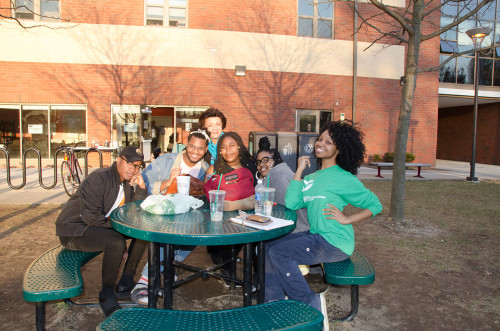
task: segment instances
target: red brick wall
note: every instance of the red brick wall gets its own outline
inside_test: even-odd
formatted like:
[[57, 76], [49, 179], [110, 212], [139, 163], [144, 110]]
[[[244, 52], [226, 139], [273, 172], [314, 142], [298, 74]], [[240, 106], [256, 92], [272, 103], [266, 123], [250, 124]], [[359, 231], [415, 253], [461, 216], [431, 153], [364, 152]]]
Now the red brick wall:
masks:
[[[437, 158], [442, 159], [470, 162], [472, 153], [473, 127], [473, 106], [465, 106], [454, 108], [444, 108], [439, 110], [438, 144], [437, 147]], [[500, 103], [479, 105], [478, 109], [478, 113], [476, 137], [476, 162], [480, 163], [500, 165]]]
[[[131, 104], [213, 106], [224, 112], [228, 119], [228, 130], [238, 131], [246, 143], [250, 131], [295, 131], [295, 109], [301, 108], [334, 110], [334, 119], [338, 120], [341, 113], [345, 113], [347, 118], [352, 118], [352, 77], [338, 76], [248, 71], [246, 77], [235, 77], [233, 70], [222, 70], [154, 67], [150, 68], [127, 67], [121, 76], [121, 80], [126, 89], [122, 91], [113, 89], [113, 79], [102, 66], [88, 65], [68, 65], [13, 63], [4, 63], [4, 78], [0, 82], [0, 101], [5, 102], [42, 103], [79, 103], [88, 105], [88, 141], [110, 139], [110, 104]], [[359, 86], [356, 117], [366, 135], [365, 140], [368, 156], [393, 150], [398, 113], [401, 88], [398, 81], [366, 78], [358, 78]], [[422, 94], [423, 101], [415, 105], [408, 150], [415, 153], [419, 162], [434, 162], [435, 138], [428, 128], [437, 126], [432, 110], [437, 99]]]
[[144, 1], [140, 0], [129, 0], [125, 1], [119, 0], [62, 0], [60, 3], [61, 17], [68, 20], [73, 23], [86, 23], [103, 24], [126, 25], [133, 25], [144, 26]]
[[242, 1], [213, 0], [209, 1], [203, 0], [189, 0], [189, 28], [196, 29], [235, 31], [292, 35], [296, 35], [297, 13], [297, 0], [280, 0], [274, 1], [264, 0]]

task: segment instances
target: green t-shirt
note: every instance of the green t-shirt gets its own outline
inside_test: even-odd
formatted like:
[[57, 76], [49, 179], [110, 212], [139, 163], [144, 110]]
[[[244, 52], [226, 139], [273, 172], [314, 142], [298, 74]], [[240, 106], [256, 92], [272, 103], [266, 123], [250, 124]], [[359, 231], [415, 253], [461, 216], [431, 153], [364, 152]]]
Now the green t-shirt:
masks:
[[369, 209], [374, 216], [382, 211], [382, 206], [376, 195], [369, 190], [352, 174], [344, 170], [337, 165], [317, 171], [305, 177], [303, 181], [292, 180], [287, 190], [285, 197], [285, 207], [295, 210], [306, 207], [310, 226], [310, 232], [321, 235], [332, 245], [338, 248], [350, 256], [354, 250], [354, 233], [352, 225], [343, 225], [332, 219], [327, 220], [328, 215], [323, 215], [323, 209], [327, 207], [327, 203], [335, 206], [342, 211], [347, 204], [364, 209]]

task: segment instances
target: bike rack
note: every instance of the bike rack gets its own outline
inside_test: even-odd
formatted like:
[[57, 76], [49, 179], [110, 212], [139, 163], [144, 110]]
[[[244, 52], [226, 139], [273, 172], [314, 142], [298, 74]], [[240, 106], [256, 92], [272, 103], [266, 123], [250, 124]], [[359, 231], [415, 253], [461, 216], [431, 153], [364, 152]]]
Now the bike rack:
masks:
[[[44, 185], [42, 175], [42, 165], [41, 154], [38, 149], [30, 148], [24, 151], [23, 155], [22, 166], [22, 184], [18, 186], [14, 186], [11, 182], [10, 165], [10, 156], [8, 151], [4, 148], [0, 148], [0, 152], [3, 152], [6, 158], [6, 170], [7, 184], [13, 189], [18, 190], [23, 188], [26, 184], [26, 157], [27, 153], [32, 151], [37, 154], [38, 162], [38, 177], [39, 183], [41, 187], [48, 190], [54, 188], [57, 184], [57, 172], [58, 164], [57, 159], [58, 155], [61, 151], [65, 151], [68, 147], [59, 147], [56, 151], [54, 155], [54, 175], [53, 184], [49, 186]], [[84, 165], [85, 171], [85, 176], [88, 176], [88, 153], [96, 150], [99, 154], [99, 164], [101, 169], [103, 167], [102, 152], [96, 148], [90, 148], [85, 151], [85, 161]]]

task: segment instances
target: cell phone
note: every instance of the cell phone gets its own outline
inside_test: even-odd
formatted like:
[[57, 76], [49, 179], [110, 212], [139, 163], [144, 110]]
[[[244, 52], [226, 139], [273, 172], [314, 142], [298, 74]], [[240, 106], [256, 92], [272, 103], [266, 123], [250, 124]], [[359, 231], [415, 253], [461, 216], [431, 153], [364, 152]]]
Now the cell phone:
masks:
[[267, 224], [271, 222], [272, 222], [271, 218], [266, 216], [252, 215], [250, 215], [245, 218], [246, 221], [254, 222], [260, 224]]

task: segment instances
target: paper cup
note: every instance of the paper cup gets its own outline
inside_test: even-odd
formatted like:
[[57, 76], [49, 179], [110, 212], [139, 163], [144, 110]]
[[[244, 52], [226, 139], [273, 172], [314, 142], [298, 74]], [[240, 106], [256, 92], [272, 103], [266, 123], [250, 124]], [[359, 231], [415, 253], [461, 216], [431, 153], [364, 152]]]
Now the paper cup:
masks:
[[263, 204], [263, 214], [267, 216], [271, 216], [272, 214], [272, 209], [274, 201], [275, 189], [273, 188], [265, 188], [261, 190], [261, 197]]
[[189, 195], [190, 183], [191, 176], [178, 176], [176, 177], [177, 181], [177, 189], [178, 193], [185, 195]]
[[211, 220], [214, 221], [222, 221], [223, 215], [223, 211], [225, 196], [226, 192], [221, 190], [210, 190], [209, 193], [210, 204], [210, 208]]

